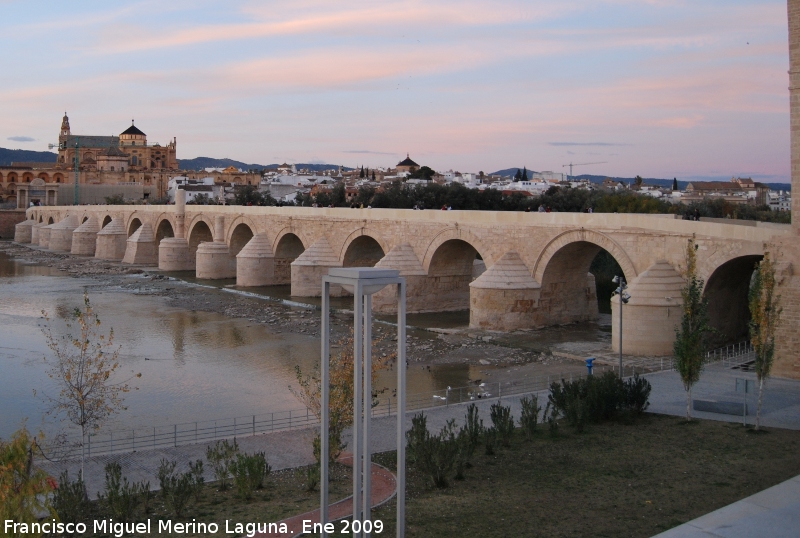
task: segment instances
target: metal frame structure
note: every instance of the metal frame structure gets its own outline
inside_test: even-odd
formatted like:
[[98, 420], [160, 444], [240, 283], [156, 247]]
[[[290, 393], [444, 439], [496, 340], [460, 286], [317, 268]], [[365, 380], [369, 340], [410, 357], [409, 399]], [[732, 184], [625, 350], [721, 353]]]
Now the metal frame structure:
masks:
[[[397, 538], [404, 538], [405, 508], [405, 423], [406, 393], [406, 283], [397, 270], [356, 267], [352, 268], [332, 268], [322, 280], [322, 303], [321, 360], [322, 366], [320, 484], [321, 499], [320, 522], [323, 526], [328, 523], [329, 485], [330, 357], [330, 284], [341, 285], [354, 294], [354, 394], [353, 451], [353, 520], [363, 522], [370, 519], [371, 503], [371, 437], [372, 307], [372, 294], [390, 285], [397, 286], [397, 442]], [[359, 538], [370, 536], [362, 527], [352, 536]], [[329, 536], [323, 529], [322, 537]]]

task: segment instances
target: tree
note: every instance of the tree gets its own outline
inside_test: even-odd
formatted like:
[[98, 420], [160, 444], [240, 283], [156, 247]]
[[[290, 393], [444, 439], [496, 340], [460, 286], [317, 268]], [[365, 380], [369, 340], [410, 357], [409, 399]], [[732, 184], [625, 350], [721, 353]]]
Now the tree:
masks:
[[375, 171], [373, 168], [372, 172], [372, 176], [371, 178], [373, 182], [376, 180]]
[[[106, 419], [126, 409], [123, 403], [123, 395], [132, 389], [128, 384], [129, 379], [119, 382], [112, 382], [112, 376], [120, 367], [118, 360], [120, 348], [115, 346], [113, 328], [109, 332], [107, 337], [100, 333], [101, 322], [90, 303], [89, 296], [84, 293], [84, 309], [76, 307], [66, 324], [67, 334], [57, 337], [48, 325], [42, 328], [53, 356], [44, 360], [49, 364], [48, 376], [55, 380], [60, 390], [56, 397], [48, 397], [51, 403], [50, 413], [64, 412], [72, 423], [81, 428], [81, 473], [83, 477], [84, 455], [83, 445], [87, 432], [98, 429]], [[50, 320], [46, 312], [41, 311], [48, 324]], [[72, 335], [73, 328], [77, 328], [80, 334]], [[141, 373], [134, 376], [141, 377]]]
[[365, 176], [364, 168], [362, 164], [362, 166], [360, 172], [359, 177], [363, 179]]
[[697, 276], [696, 252], [698, 247], [693, 239], [689, 239], [686, 250], [686, 284], [682, 291], [683, 305], [683, 314], [680, 325], [676, 329], [676, 339], [674, 345], [674, 363], [684, 385], [687, 395], [687, 422], [691, 420], [691, 391], [694, 384], [698, 381], [704, 365], [705, 340], [708, 333], [712, 331], [709, 322], [707, 299], [702, 296], [704, 281]]
[[[12, 520], [17, 523], [30, 524], [39, 520], [44, 512], [53, 517], [57, 517], [50, 503], [50, 493], [56, 489], [56, 482], [42, 470], [33, 465], [34, 452], [38, 449], [37, 441], [24, 427], [14, 433], [9, 442], [0, 439], [0, 521]], [[10, 536], [36, 536], [37, 534], [10, 533]]]
[[269, 193], [262, 193], [254, 185], [243, 185], [235, 187], [234, 205], [247, 205], [258, 206], [275, 205], [276, 201]]
[[679, 190], [678, 185], [677, 178], [674, 178], [673, 182], [672, 191], [677, 191]]
[[759, 392], [756, 418], [755, 431], [760, 429], [760, 416], [765, 380], [770, 374], [773, 362], [775, 349], [775, 333], [780, 320], [782, 310], [779, 305], [781, 296], [775, 294], [775, 268], [767, 251], [763, 260], [757, 265], [749, 292], [749, 307], [751, 318], [749, 325], [750, 338], [755, 352], [755, 369], [759, 385]]
[[[336, 345], [342, 351], [331, 355], [329, 371], [330, 388], [329, 399], [330, 422], [329, 426], [330, 438], [330, 458], [333, 462], [344, 447], [341, 443], [341, 435], [344, 430], [353, 424], [354, 414], [354, 356], [353, 349], [354, 339], [352, 329], [350, 335], [341, 339]], [[289, 386], [290, 390], [317, 418], [321, 420], [321, 398], [322, 392], [320, 367], [317, 363], [310, 375], [305, 374], [299, 365], [295, 366], [296, 377], [299, 389]], [[385, 369], [396, 354], [388, 354], [385, 356], [372, 358], [372, 374], [373, 388], [379, 371]], [[315, 442], [315, 453], [319, 442], [318, 436]], [[377, 396], [378, 391], [373, 390], [373, 398]], [[375, 341], [373, 349], [377, 348]]]
[[519, 169], [517, 169], [515, 174], [514, 177], [514, 182], [517, 182], [521, 180], [521, 170]]
[[641, 176], [637, 175], [635, 178], [635, 184], [638, 188], [639, 187], [641, 186], [643, 182], [643, 178]]
[[523, 167], [523, 170], [521, 174], [521, 180], [526, 181], [527, 181], [528, 177], [528, 172], [526, 167]]

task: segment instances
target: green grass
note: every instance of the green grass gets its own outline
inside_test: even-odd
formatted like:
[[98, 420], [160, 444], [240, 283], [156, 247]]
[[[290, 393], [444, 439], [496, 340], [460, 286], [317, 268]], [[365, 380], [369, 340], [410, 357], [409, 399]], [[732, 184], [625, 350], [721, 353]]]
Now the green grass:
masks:
[[[582, 435], [562, 425], [560, 437], [552, 440], [544, 428], [529, 442], [518, 429], [510, 448], [500, 449], [495, 456], [485, 456], [479, 448], [463, 481], [451, 481], [450, 487], [441, 491], [429, 488], [427, 478], [410, 469], [408, 475], [407, 518], [406, 530], [409, 537], [493, 536], [558, 537], [649, 537], [800, 474], [800, 432], [771, 429], [769, 435], [749, 435], [742, 425], [698, 420], [691, 428], [675, 417], [646, 415], [633, 424], [611, 423], [589, 426]], [[384, 520], [390, 537], [394, 535], [395, 501], [375, 511], [372, 518]], [[395, 453], [376, 454], [376, 459], [391, 468], [395, 467]]]

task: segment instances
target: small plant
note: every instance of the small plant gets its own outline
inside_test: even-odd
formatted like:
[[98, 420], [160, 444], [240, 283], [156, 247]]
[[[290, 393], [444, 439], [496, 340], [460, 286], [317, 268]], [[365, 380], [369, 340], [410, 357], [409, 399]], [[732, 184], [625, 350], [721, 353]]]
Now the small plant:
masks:
[[468, 405], [465, 423], [463, 430], [473, 450], [480, 442], [480, 438], [484, 431], [483, 421], [478, 416], [478, 409], [475, 403]]
[[247, 500], [251, 499], [254, 491], [263, 488], [265, 479], [271, 471], [271, 467], [268, 464], [264, 452], [258, 452], [252, 455], [244, 454], [238, 454], [232, 464], [231, 469], [237, 492], [241, 498]]
[[557, 409], [548, 400], [548, 402], [545, 408], [543, 416], [548, 426], [548, 431], [551, 438], [555, 438], [558, 437], [559, 431], [559, 426], [558, 422], [559, 414]]
[[624, 382], [625, 408], [636, 415], [642, 414], [649, 406], [649, 397], [652, 388], [650, 383], [646, 379], [641, 378], [636, 373], [633, 378], [629, 378]]
[[111, 517], [116, 520], [122, 522], [134, 521], [138, 498], [138, 487], [134, 484], [130, 484], [126, 478], [122, 476], [122, 472], [121, 465], [116, 461], [105, 466], [105, 492], [102, 494], [98, 493], [98, 499], [105, 507]]
[[445, 488], [449, 485], [448, 479], [457, 463], [460, 449], [459, 442], [455, 432], [455, 421], [451, 419], [447, 423], [437, 435], [431, 435], [426, 426], [427, 420], [423, 413], [412, 417], [412, 428], [406, 434], [408, 445], [407, 453], [415, 466], [419, 471], [429, 476], [434, 487]]
[[89, 500], [84, 482], [79, 474], [77, 480], [71, 481], [70, 482], [68, 472], [64, 471], [59, 477], [58, 486], [53, 492], [52, 505], [61, 522], [75, 522], [88, 520], [91, 515], [92, 506]]
[[191, 471], [179, 475], [174, 471], [177, 465], [177, 461], [169, 461], [162, 459], [157, 473], [161, 490], [161, 495], [168, 510], [176, 517], [181, 517], [185, 508], [195, 492], [195, 480]]
[[311, 492], [315, 491], [319, 485], [321, 477], [321, 471], [319, 465], [311, 465], [306, 468], [306, 491]]
[[142, 508], [145, 515], [149, 514], [150, 510], [150, 505], [153, 498], [154, 494], [150, 487], [150, 481], [143, 481], [138, 483], [134, 483], [136, 494], [139, 499], [141, 503]]
[[212, 446], [208, 446], [206, 452], [206, 458], [211, 466], [215, 479], [219, 484], [219, 490], [222, 491], [226, 490], [228, 486], [228, 480], [231, 474], [231, 466], [239, 451], [238, 444], [234, 437], [232, 444], [227, 440], [218, 441]]
[[484, 439], [485, 455], [491, 456], [495, 454], [496, 447], [497, 441], [498, 436], [496, 428], [494, 426], [487, 428], [484, 432]]
[[494, 429], [496, 430], [498, 439], [503, 446], [509, 447], [511, 443], [511, 438], [515, 428], [510, 406], [502, 406], [499, 402], [492, 405], [490, 409], [490, 414]]
[[202, 460], [197, 459], [194, 463], [189, 463], [190, 473], [192, 481], [192, 485], [195, 501], [199, 501], [203, 491], [205, 482], [204, 475], [204, 468]]
[[526, 396], [520, 400], [521, 406], [521, 413], [519, 421], [520, 427], [524, 430], [527, 439], [531, 439], [535, 433], [539, 422], [539, 415], [542, 409], [538, 402], [538, 395], [531, 395], [530, 397]]
[[[341, 439], [341, 431], [339, 427], [331, 427], [329, 430], [329, 465], [333, 465], [337, 460], [346, 446]], [[321, 438], [319, 433], [317, 433], [313, 440], [313, 453], [318, 465], [321, 463]]]

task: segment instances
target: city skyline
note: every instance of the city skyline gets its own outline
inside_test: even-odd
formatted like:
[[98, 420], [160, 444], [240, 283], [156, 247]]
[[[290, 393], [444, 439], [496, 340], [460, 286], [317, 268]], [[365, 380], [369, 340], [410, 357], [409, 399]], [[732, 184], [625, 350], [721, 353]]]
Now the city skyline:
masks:
[[734, 175], [774, 182], [790, 182], [787, 23], [785, 2], [684, 2], [611, 0], [559, 2], [346, 2], [335, 5], [311, 1], [272, 5], [250, 2], [138, 2], [119, 7], [98, 2], [48, 5], [40, 2], [0, 1], [5, 82], [0, 94], [5, 109], [0, 127], [0, 147], [41, 150], [56, 140], [62, 114], [68, 111], [74, 134], [120, 134], [134, 117], [150, 141], [165, 144], [176, 135], [181, 159], [204, 156], [259, 163], [288, 161], [390, 167], [410, 153], [416, 162], [441, 170], [490, 171], [515, 166], [566, 173], [565, 163], [604, 162], [574, 172], [626, 177], [729, 178]]

